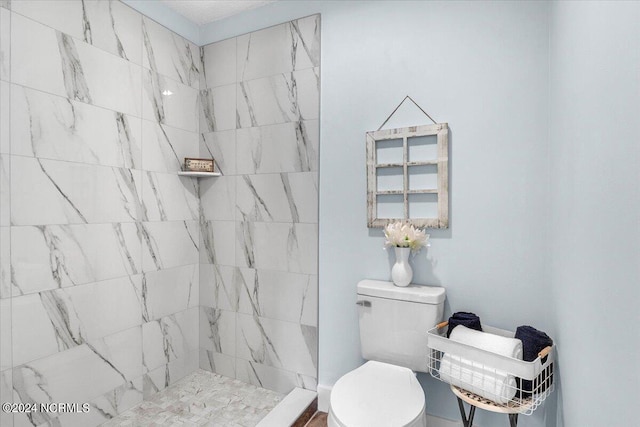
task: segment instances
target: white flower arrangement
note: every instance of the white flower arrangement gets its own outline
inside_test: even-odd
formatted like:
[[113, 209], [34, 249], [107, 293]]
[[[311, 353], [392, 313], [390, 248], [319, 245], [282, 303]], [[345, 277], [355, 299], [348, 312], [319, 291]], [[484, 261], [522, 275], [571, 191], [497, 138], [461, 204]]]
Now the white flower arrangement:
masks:
[[429, 238], [430, 236], [423, 230], [415, 227], [411, 224], [399, 221], [395, 221], [385, 225], [384, 232], [386, 238], [385, 247], [393, 247], [410, 248], [412, 253], [417, 253], [424, 247], [430, 247]]

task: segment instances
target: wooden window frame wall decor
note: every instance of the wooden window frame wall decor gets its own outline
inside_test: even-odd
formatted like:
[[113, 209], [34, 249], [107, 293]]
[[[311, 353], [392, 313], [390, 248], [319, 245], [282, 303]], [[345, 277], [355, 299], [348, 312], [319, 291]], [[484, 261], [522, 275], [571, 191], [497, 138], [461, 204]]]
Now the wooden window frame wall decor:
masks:
[[[367, 167], [367, 186], [368, 228], [383, 227], [392, 221], [403, 220], [417, 227], [424, 228], [448, 228], [449, 223], [448, 146], [448, 137], [449, 131], [447, 123], [436, 123], [436, 124], [372, 131], [366, 133]], [[409, 148], [408, 139], [418, 137], [435, 135], [437, 139], [437, 158], [432, 160], [416, 161], [409, 161]], [[410, 218], [409, 194], [437, 194], [437, 217], [431, 218]], [[435, 166], [437, 170], [437, 188], [430, 188], [409, 190], [409, 169], [414, 166]], [[377, 210], [377, 198], [381, 195], [403, 195], [403, 218], [379, 218]], [[396, 163], [378, 163], [376, 144], [379, 141], [398, 140], [402, 139], [403, 161]], [[403, 184], [402, 190], [378, 190], [378, 176], [377, 171], [382, 168], [393, 168], [402, 168]]]

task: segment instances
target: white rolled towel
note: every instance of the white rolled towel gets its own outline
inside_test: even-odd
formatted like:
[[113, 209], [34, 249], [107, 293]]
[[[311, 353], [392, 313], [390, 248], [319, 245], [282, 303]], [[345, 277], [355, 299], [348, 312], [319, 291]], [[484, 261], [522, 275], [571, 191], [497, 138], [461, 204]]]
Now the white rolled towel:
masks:
[[[470, 391], [483, 397], [501, 404], [506, 404], [515, 396], [517, 389], [516, 378], [504, 371], [485, 366], [479, 363], [454, 355], [444, 354], [441, 360], [439, 372], [441, 380]], [[500, 355], [522, 360], [522, 344], [521, 340], [473, 330], [461, 325], [454, 327], [449, 339]]]

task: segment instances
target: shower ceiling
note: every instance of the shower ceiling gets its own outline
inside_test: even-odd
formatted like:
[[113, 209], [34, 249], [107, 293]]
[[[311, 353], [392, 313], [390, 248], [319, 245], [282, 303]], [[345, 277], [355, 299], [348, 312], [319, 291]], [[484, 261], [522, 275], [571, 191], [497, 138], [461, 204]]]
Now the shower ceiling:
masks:
[[248, 10], [257, 8], [276, 1], [277, 0], [181, 0], [162, 0], [165, 4], [185, 17], [199, 25], [205, 24], [225, 18]]

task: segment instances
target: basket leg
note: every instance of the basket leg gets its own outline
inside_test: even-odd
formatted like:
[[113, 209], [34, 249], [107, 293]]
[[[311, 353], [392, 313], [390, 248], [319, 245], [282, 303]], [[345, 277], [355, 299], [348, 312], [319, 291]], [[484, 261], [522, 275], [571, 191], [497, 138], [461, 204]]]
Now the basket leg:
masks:
[[517, 427], [518, 419], [518, 414], [516, 413], [514, 414], [509, 414], [510, 427]]
[[467, 417], [463, 402], [460, 398], [457, 398], [459, 408], [462, 419], [463, 425], [463, 427], [472, 427], [475, 414], [476, 407], [472, 405], [470, 405], [470, 409], [469, 414], [467, 419]]

